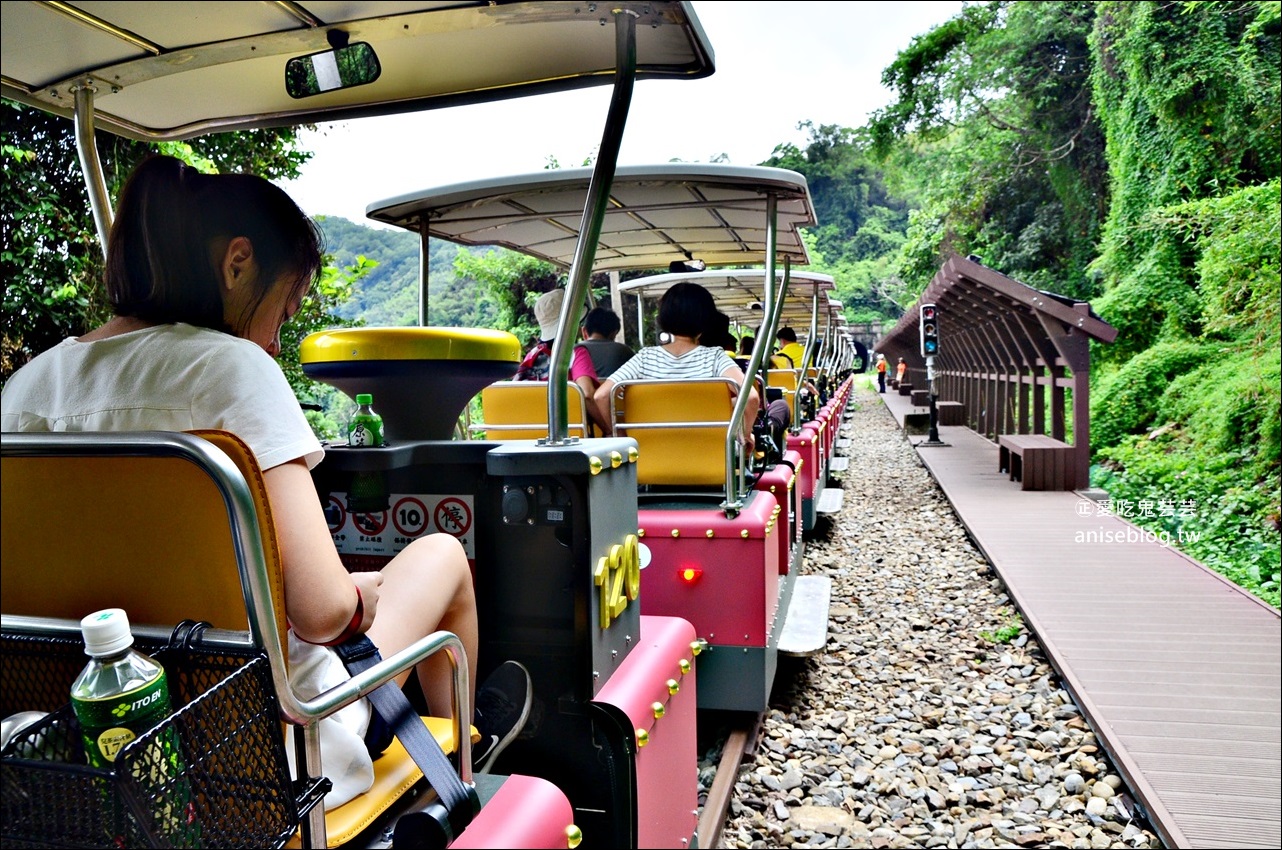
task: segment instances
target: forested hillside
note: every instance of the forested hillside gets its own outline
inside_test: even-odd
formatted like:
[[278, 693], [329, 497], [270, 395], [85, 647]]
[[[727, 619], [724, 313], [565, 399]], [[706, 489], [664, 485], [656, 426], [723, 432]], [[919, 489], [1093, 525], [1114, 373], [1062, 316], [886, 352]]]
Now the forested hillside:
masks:
[[[883, 76], [893, 101], [862, 127], [816, 125], [799, 115], [805, 145], [781, 144], [764, 164], [794, 169], [807, 176], [820, 219], [810, 238], [816, 270], [833, 274], [851, 322], [899, 318], [950, 253], [981, 255], [986, 265], [1037, 288], [1085, 299], [1120, 332], [1116, 343], [1092, 350], [1093, 481], [1119, 499], [1192, 502], [1197, 515], [1130, 519], [1199, 535], [1189, 552], [1277, 606], [1279, 562], [1279, 461], [1282, 426], [1280, 229], [1282, 2], [1047, 1], [977, 3], [905, 46]], [[70, 132], [7, 102], [3, 111], [4, 375], [62, 335], [81, 331], [103, 315], [92, 228], [76, 178]], [[413, 235], [325, 217], [321, 222], [335, 265], [292, 333], [342, 320], [394, 326], [417, 321], [418, 240]], [[431, 242], [431, 323], [510, 328], [525, 340], [534, 325], [528, 304], [556, 275], [549, 267], [501, 252], [472, 251]], [[306, 156], [291, 136], [266, 133], [235, 139], [194, 140], [176, 151], [207, 168], [249, 167], [269, 176], [285, 176]], [[130, 167], [140, 151], [100, 134], [110, 181]], [[33, 224], [53, 216], [59, 229]]]
[[[403, 326], [417, 323], [419, 304], [419, 238], [411, 232], [370, 227], [337, 217], [321, 216], [319, 221], [329, 252], [337, 266], [350, 267], [361, 257], [374, 263], [361, 277], [348, 301], [336, 307], [335, 313], [349, 320], [360, 320], [369, 325]], [[494, 304], [472, 280], [458, 280], [454, 267], [458, 245], [433, 239], [429, 241], [430, 323], [443, 326], [492, 327], [498, 314]]]
[[871, 138], [913, 200], [908, 239], [893, 268], [919, 290], [937, 267], [941, 249], [980, 254], [987, 264], [1031, 285], [1091, 300], [1096, 310], [1120, 331], [1116, 343], [1093, 350], [1092, 409], [1095, 480], [1119, 500], [1193, 502], [1197, 517], [1132, 517], [1134, 522], [1200, 534], [1190, 552], [1278, 603], [1280, 366], [1279, 293], [1279, 15], [1280, 3], [1049, 2], [988, 4], [967, 8], [957, 19], [914, 41], [884, 75], [900, 97], [871, 124]]

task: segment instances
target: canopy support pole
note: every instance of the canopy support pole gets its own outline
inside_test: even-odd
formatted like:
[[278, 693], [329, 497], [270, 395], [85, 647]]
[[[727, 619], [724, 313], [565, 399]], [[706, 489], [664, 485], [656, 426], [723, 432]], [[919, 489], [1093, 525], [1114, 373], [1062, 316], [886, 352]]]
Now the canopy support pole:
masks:
[[72, 86], [75, 99], [74, 123], [77, 152], [103, 254], [106, 256], [113, 219], [112, 203], [107, 190], [94, 132], [93, 101], [95, 86], [91, 80], [87, 78]]
[[558, 325], [557, 335], [552, 347], [548, 392], [548, 437], [540, 445], [565, 445], [568, 434], [568, 407], [566, 383], [573, 349], [577, 341], [574, 331], [580, 321], [611, 188], [635, 81], [637, 60], [635, 27], [636, 13], [629, 10], [615, 10], [616, 51], [616, 73], [611, 101], [596, 162], [590, 179], [587, 198]]

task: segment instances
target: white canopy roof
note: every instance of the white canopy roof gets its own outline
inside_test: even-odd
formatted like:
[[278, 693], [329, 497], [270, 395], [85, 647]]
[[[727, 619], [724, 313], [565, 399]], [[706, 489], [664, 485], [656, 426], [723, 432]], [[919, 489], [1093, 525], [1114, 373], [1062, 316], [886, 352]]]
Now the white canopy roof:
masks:
[[[701, 164], [668, 164], [656, 166], [619, 166], [615, 173], [593, 265], [595, 271], [667, 268], [673, 260], [702, 259], [708, 266], [747, 265], [765, 262], [768, 197], [777, 199], [777, 257], [788, 257], [794, 265], [809, 263], [798, 229], [815, 225], [816, 219], [805, 178], [796, 172], [775, 168]], [[592, 172], [589, 168], [544, 171], [522, 176], [488, 179], [411, 193], [369, 205], [368, 217], [415, 231], [425, 226], [430, 236], [466, 245], [500, 245], [567, 268], [572, 264]]]
[[[615, 12], [636, 15], [637, 78], [703, 78], [714, 71], [713, 52], [689, 2], [621, 2], [601, 5], [549, 0], [482, 2], [339, 2], [335, 0], [292, 0], [288, 2], [106, 2], [100, 0], [48, 3], [7, 1], [0, 4], [0, 69], [3, 97], [66, 116], [74, 114], [74, 88], [83, 81], [92, 83], [97, 127], [137, 140], [182, 139], [206, 133], [337, 120], [434, 108], [611, 83], [616, 69]], [[327, 50], [334, 29], [352, 43], [370, 42], [379, 56], [383, 73], [374, 83], [295, 100], [286, 93], [284, 67], [288, 58]]]
[[[763, 314], [765, 269], [737, 269], [688, 273], [671, 273], [624, 281], [618, 286], [621, 295], [640, 295], [648, 299], [658, 299], [674, 284], [686, 281], [700, 284], [712, 294], [718, 309], [739, 324], [755, 327], [761, 323]], [[832, 276], [804, 270], [791, 270], [779, 326], [792, 325], [803, 337], [808, 330], [816, 296], [819, 300], [819, 316], [824, 320], [832, 312], [840, 313], [840, 302], [829, 296], [835, 285]], [[783, 279], [783, 271], [776, 271], [776, 281]]]

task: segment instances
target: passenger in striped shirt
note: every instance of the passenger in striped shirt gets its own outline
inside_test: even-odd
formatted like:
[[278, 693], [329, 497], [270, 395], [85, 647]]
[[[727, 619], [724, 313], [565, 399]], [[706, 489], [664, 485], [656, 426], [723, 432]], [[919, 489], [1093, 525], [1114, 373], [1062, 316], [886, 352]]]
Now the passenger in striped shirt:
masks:
[[[645, 347], [602, 382], [596, 391], [594, 400], [602, 417], [608, 421], [610, 414], [610, 395], [616, 383], [631, 380], [678, 380], [729, 377], [742, 389], [744, 373], [723, 348], [700, 345], [700, 338], [717, 313], [712, 295], [700, 285], [690, 282], [680, 282], [671, 287], [660, 300], [657, 319], [664, 341], [659, 345]], [[750, 388], [745, 418], [745, 436], [750, 453], [754, 446], [752, 424], [756, 419], [760, 401], [755, 389]]]

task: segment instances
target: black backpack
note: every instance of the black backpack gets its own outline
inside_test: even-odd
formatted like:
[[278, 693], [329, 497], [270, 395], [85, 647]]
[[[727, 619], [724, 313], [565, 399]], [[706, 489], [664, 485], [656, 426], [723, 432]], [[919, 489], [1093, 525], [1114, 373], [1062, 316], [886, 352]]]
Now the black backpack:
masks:
[[549, 380], [551, 345], [546, 341], [541, 341], [532, 348], [519, 365], [514, 380], [543, 381]]

